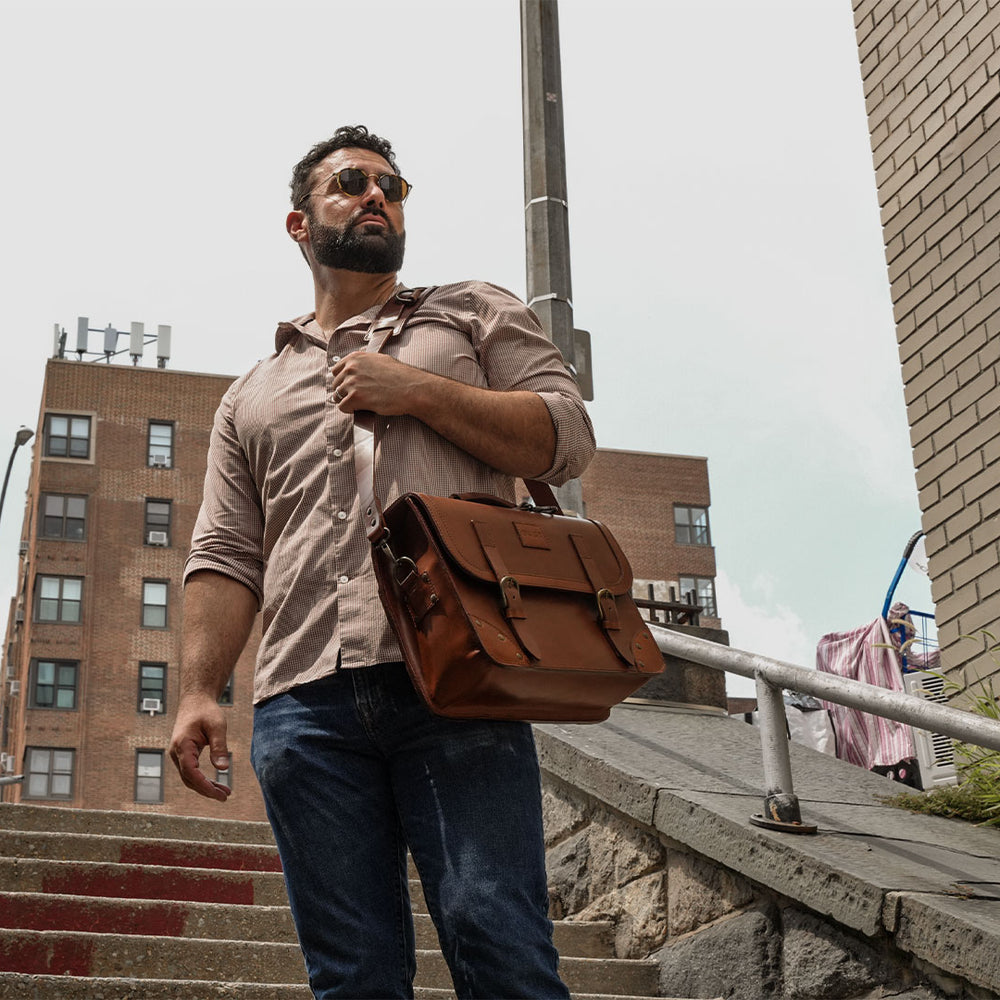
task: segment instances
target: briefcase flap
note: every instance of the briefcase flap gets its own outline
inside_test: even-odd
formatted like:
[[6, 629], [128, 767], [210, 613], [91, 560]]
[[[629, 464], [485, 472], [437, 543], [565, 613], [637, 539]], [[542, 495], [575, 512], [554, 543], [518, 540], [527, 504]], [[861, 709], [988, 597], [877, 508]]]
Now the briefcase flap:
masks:
[[538, 587], [592, 594], [603, 588], [616, 596], [630, 594], [633, 577], [628, 561], [611, 533], [597, 521], [520, 509], [514, 510], [489, 504], [410, 493], [407, 498], [420, 508], [434, 531], [444, 553], [465, 572], [484, 581], [496, 581], [500, 572], [515, 578], [519, 587]]

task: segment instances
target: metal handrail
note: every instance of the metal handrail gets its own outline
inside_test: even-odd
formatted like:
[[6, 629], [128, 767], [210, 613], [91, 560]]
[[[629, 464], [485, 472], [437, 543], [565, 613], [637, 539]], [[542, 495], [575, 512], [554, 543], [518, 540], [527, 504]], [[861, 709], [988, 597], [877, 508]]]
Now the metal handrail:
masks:
[[0, 786], [11, 784], [21, 783], [24, 779], [24, 774], [19, 775], [7, 776], [0, 776]]
[[906, 694], [733, 648], [651, 624], [650, 627], [661, 653], [753, 679], [756, 683], [766, 789], [763, 816], [751, 816], [751, 822], [768, 828], [798, 833], [814, 833], [816, 828], [802, 822], [797, 798], [793, 789], [782, 689], [794, 690], [976, 745], [1000, 751], [1000, 722]]

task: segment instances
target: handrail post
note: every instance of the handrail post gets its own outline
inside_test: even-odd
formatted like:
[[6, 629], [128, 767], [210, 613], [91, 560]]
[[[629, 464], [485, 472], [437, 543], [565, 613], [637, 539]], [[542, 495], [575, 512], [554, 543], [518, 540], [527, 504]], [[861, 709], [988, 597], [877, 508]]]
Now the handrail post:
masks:
[[765, 786], [764, 814], [750, 816], [750, 822], [755, 825], [786, 832], [805, 833], [817, 833], [817, 827], [802, 823], [798, 797], [794, 794], [782, 688], [768, 682], [758, 670], [754, 675], [758, 705], [758, 719], [761, 737]]

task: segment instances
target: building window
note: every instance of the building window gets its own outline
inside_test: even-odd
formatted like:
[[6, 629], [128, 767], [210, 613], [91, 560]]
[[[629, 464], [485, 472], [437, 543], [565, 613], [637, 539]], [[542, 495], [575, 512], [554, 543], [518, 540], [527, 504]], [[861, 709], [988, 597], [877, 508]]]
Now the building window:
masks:
[[693, 592], [695, 603], [701, 607], [705, 616], [714, 618], [718, 617], [716, 606], [714, 579], [690, 576], [680, 576], [679, 581], [682, 602], [687, 602], [689, 594]]
[[709, 530], [708, 509], [704, 507], [675, 505], [674, 510], [675, 539], [678, 544], [701, 545], [707, 546], [711, 544]]
[[170, 544], [171, 501], [147, 499], [145, 503], [144, 536], [145, 545], [166, 546]]
[[218, 704], [224, 706], [229, 706], [233, 705], [233, 674], [230, 674], [222, 693], [220, 695], [218, 699]]
[[143, 585], [142, 612], [142, 626], [152, 628], [167, 628], [168, 583], [164, 581], [158, 581], [144, 580]]
[[72, 799], [75, 750], [69, 749], [28, 747], [26, 751], [26, 779], [24, 797], [32, 799]]
[[71, 710], [77, 708], [78, 663], [74, 661], [35, 660], [33, 664], [32, 703], [33, 708]]
[[36, 584], [35, 620], [41, 622], [78, 623], [81, 619], [82, 586], [83, 582], [82, 577], [38, 576]]
[[139, 674], [138, 710], [142, 712], [155, 712], [161, 715], [165, 710], [165, 682], [167, 665], [163, 663], [139, 663]]
[[41, 497], [41, 535], [47, 538], [60, 538], [72, 540], [81, 540], [85, 537], [86, 497], [45, 493]]
[[136, 770], [135, 801], [141, 803], [161, 803], [163, 799], [163, 751], [139, 750], [136, 753]]
[[58, 457], [80, 459], [88, 459], [90, 455], [90, 440], [91, 418], [86, 416], [48, 414], [45, 419], [44, 430], [44, 454], [48, 457]]
[[170, 468], [173, 464], [172, 458], [173, 440], [173, 423], [150, 422], [149, 427], [148, 452], [148, 465], [154, 467]]

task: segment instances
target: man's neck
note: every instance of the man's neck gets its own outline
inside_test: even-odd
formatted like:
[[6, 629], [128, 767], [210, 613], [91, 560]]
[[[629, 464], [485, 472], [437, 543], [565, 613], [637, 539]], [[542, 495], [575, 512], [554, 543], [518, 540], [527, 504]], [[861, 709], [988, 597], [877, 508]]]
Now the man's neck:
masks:
[[316, 322], [326, 331], [332, 331], [347, 319], [388, 300], [396, 286], [397, 278], [396, 273], [382, 274], [370, 274], [322, 267], [319, 273], [314, 272]]

